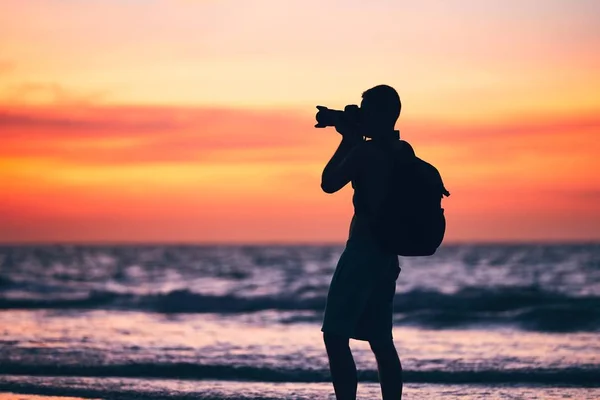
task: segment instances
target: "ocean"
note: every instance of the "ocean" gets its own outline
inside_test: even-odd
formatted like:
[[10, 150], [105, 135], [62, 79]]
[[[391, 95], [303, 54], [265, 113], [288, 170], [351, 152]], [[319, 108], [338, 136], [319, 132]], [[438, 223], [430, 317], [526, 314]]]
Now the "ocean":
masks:
[[[109, 399], [334, 399], [320, 327], [328, 286], [343, 245], [208, 245], [51, 245], [45, 246], [0, 246], [0, 390], [5, 398], [27, 398], [13, 393]], [[442, 246], [432, 258], [400, 258], [402, 270], [397, 282], [393, 333], [404, 371], [406, 399], [600, 399], [600, 244], [459, 244]], [[359, 399], [380, 399], [375, 360], [366, 342], [350, 341], [359, 373]]]

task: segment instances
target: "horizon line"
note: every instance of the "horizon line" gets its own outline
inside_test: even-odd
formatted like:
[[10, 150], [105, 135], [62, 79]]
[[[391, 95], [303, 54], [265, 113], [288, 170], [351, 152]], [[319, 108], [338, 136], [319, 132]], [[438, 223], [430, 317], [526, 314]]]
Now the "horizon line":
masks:
[[[107, 240], [87, 241], [47, 241], [30, 241], [8, 242], [0, 241], [0, 247], [21, 247], [44, 246], [161, 246], [185, 246], [214, 247], [218, 246], [229, 247], [251, 246], [256, 247], [279, 246], [346, 246], [346, 240], [340, 241], [307, 241], [303, 240], [295, 241], [264, 241], [260, 242], [244, 241], [223, 241], [219, 242], [201, 241], [155, 241], [151, 240], [141, 241], [111, 241]], [[442, 243], [441, 248], [449, 246], [480, 245], [478, 246], [494, 245], [600, 245], [600, 238], [592, 239], [513, 239], [491, 240], [452, 240]]]

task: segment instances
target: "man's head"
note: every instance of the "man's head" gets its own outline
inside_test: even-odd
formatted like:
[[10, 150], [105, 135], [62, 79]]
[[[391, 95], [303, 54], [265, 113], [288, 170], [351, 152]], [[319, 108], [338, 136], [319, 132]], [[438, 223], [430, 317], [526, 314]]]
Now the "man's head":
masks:
[[380, 132], [384, 132], [393, 131], [401, 110], [401, 102], [398, 94], [395, 89], [387, 85], [379, 85], [365, 91], [362, 95], [361, 110], [361, 123], [366, 135], [372, 137]]

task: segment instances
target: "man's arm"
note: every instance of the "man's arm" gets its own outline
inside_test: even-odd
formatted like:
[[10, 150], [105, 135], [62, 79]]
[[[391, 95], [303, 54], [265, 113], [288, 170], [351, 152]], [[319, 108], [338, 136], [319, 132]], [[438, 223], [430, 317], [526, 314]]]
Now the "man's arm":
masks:
[[327, 193], [334, 193], [342, 188], [356, 176], [360, 162], [360, 145], [363, 141], [362, 138], [347, 136], [344, 135], [337, 149], [323, 170], [321, 185], [322, 190]]

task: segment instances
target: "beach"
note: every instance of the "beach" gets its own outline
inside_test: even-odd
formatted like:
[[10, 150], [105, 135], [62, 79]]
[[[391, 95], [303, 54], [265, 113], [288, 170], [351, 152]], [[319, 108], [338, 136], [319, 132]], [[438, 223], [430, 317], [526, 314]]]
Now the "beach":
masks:
[[[44, 395], [17, 394], [1, 393], [0, 399], [5, 400], [47, 400], [108, 399], [220, 399], [287, 399], [308, 400], [335, 399], [329, 384], [300, 384], [280, 383], [262, 384], [258, 383], [210, 381], [194, 382], [172, 380], [168, 381], [151, 379], [141, 380], [117, 379], [110, 378], [103, 381], [101, 387], [91, 389], [92, 381], [81, 382], [57, 379], [46, 385], [36, 382], [37, 386], [25, 387], [13, 386], [13, 390], [22, 390], [26, 393], [77, 393], [82, 397], [59, 397]], [[554, 400], [563, 399], [596, 400], [600, 392], [596, 389], [507, 386], [503, 385], [450, 385], [410, 384], [404, 389], [403, 398], [410, 399], [465, 399], [474, 400], [533, 399]], [[374, 399], [381, 398], [378, 385], [371, 383], [361, 383], [358, 392], [358, 399]]]

